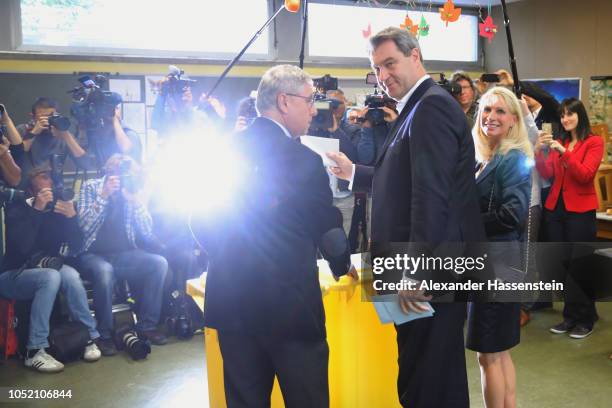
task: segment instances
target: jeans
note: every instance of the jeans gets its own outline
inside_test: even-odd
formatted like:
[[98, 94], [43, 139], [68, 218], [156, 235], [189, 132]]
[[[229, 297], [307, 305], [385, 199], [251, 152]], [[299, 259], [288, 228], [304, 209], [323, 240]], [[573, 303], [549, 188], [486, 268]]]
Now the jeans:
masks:
[[78, 272], [68, 265], [64, 265], [59, 271], [48, 268], [41, 268], [25, 269], [20, 273], [16, 270], [10, 271], [0, 274], [0, 296], [11, 299], [22, 300], [32, 300], [29, 335], [27, 346], [29, 350], [49, 347], [48, 341], [49, 331], [49, 321], [57, 293], [60, 289], [65, 298], [71, 319], [83, 323], [88, 329], [91, 339], [95, 339], [100, 336], [96, 328], [96, 323], [89, 310], [86, 294]]
[[155, 328], [160, 318], [164, 280], [168, 270], [168, 263], [164, 257], [137, 249], [108, 254], [100, 254], [86, 253], [79, 256], [80, 270], [84, 277], [93, 282], [93, 292], [94, 308], [100, 334], [102, 339], [110, 339], [113, 330], [112, 301], [115, 279], [126, 279], [131, 286], [140, 288], [141, 298], [137, 300], [140, 304], [138, 309], [139, 313], [136, 328], [140, 330], [150, 330]]

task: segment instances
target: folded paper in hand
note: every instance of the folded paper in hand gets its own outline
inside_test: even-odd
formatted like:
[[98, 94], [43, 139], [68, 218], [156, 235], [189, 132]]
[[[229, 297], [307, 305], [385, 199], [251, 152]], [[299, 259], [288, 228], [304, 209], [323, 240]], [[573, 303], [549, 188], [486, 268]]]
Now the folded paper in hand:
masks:
[[430, 310], [422, 313], [410, 312], [407, 314], [403, 312], [399, 304], [398, 297], [395, 293], [390, 295], [384, 295], [371, 297], [373, 303], [379, 318], [382, 324], [393, 323], [398, 325], [422, 318], [432, 317], [434, 313], [434, 310], [430, 303], [426, 302], [421, 302], [427, 304]]
[[325, 153], [328, 152], [339, 152], [339, 139], [328, 138], [312, 136], [301, 136], [300, 139], [301, 143], [320, 155], [323, 160], [323, 164], [327, 167], [332, 166], [336, 166], [336, 163], [327, 157]]

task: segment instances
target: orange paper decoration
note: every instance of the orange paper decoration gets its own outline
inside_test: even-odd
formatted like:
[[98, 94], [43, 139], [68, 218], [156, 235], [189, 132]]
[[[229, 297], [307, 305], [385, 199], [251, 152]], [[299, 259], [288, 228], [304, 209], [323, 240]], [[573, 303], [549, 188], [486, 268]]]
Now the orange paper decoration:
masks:
[[405, 29], [410, 32], [414, 35], [416, 36], [418, 33], [419, 27], [417, 24], [413, 24], [412, 20], [410, 19], [408, 15], [406, 15], [404, 24], [400, 24], [400, 28]]
[[461, 8], [456, 8], [452, 0], [447, 0], [443, 7], [439, 9], [441, 15], [441, 19], [445, 22], [447, 28], [449, 22], [454, 22], [458, 20], [461, 14]]

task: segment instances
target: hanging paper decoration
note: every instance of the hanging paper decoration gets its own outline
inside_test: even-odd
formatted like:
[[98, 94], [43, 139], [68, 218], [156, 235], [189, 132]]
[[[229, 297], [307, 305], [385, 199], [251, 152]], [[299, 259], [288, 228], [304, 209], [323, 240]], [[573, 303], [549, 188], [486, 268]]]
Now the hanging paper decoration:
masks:
[[368, 30], [362, 30], [362, 34], [365, 39], [368, 39], [371, 35], [372, 34], [371, 23], [369, 23], [367, 29]]
[[484, 23], [479, 23], [479, 35], [485, 38], [487, 38], [490, 44], [497, 31], [497, 27], [493, 22], [493, 18], [489, 15], [484, 21]]
[[419, 26], [413, 23], [409, 16], [407, 15], [406, 15], [404, 24], [400, 24], [401, 29], [405, 29], [411, 33], [416, 36], [418, 34]]
[[447, 28], [449, 22], [454, 22], [458, 20], [461, 14], [461, 8], [456, 8], [452, 0], [447, 0], [447, 1], [442, 8], [438, 8], [441, 15], [441, 20], [445, 22]]
[[423, 14], [421, 18], [418, 28], [418, 33], [419, 37], [424, 37], [428, 35], [429, 33], [429, 29], [430, 27], [425, 18]]

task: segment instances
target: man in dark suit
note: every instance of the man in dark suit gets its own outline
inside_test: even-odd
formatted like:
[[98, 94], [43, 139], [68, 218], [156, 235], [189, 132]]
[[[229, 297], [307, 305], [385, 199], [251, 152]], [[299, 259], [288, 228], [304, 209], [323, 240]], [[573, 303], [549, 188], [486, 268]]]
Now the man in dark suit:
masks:
[[[426, 74], [417, 40], [408, 31], [397, 28], [387, 28], [370, 39], [372, 49], [370, 57], [379, 82], [389, 96], [399, 101], [398, 108], [401, 113], [390, 133], [374, 167], [354, 165], [342, 154], [328, 154], [338, 165], [331, 170], [339, 177], [351, 180], [353, 189], [372, 189], [372, 247], [402, 242], [419, 245], [417, 256], [423, 252], [427, 255], [436, 254], [450, 243], [483, 242], [485, 238], [478, 207], [474, 176], [475, 158], [473, 142], [463, 111], [458, 103]], [[433, 305], [435, 312], [434, 317], [419, 319], [396, 327], [399, 352], [398, 394], [402, 406], [419, 407], [469, 407], [469, 401], [463, 335], [465, 302], [438, 302]], [[422, 302], [432, 299], [421, 291], [399, 291], [399, 297], [402, 310], [420, 312], [428, 309]], [[418, 279], [432, 279], [425, 274], [417, 275]]]
[[206, 326], [217, 329], [224, 366], [225, 393], [228, 407], [269, 407], [274, 377], [278, 378], [286, 405], [292, 407], [325, 407], [329, 405], [328, 376], [328, 348], [326, 337], [324, 311], [316, 261], [318, 248], [329, 263], [335, 277], [346, 274], [350, 267], [350, 254], [340, 211], [333, 206], [328, 177], [320, 157], [298, 141], [298, 137], [305, 134], [315, 113], [312, 80], [305, 72], [295, 66], [281, 65], [272, 68], [265, 73], [258, 88], [257, 109], [260, 115], [249, 128], [236, 135], [234, 145], [242, 158], [241, 163], [230, 163], [239, 169], [242, 188], [222, 215], [217, 214], [202, 225], [204, 244], [210, 255], [204, 310]]

